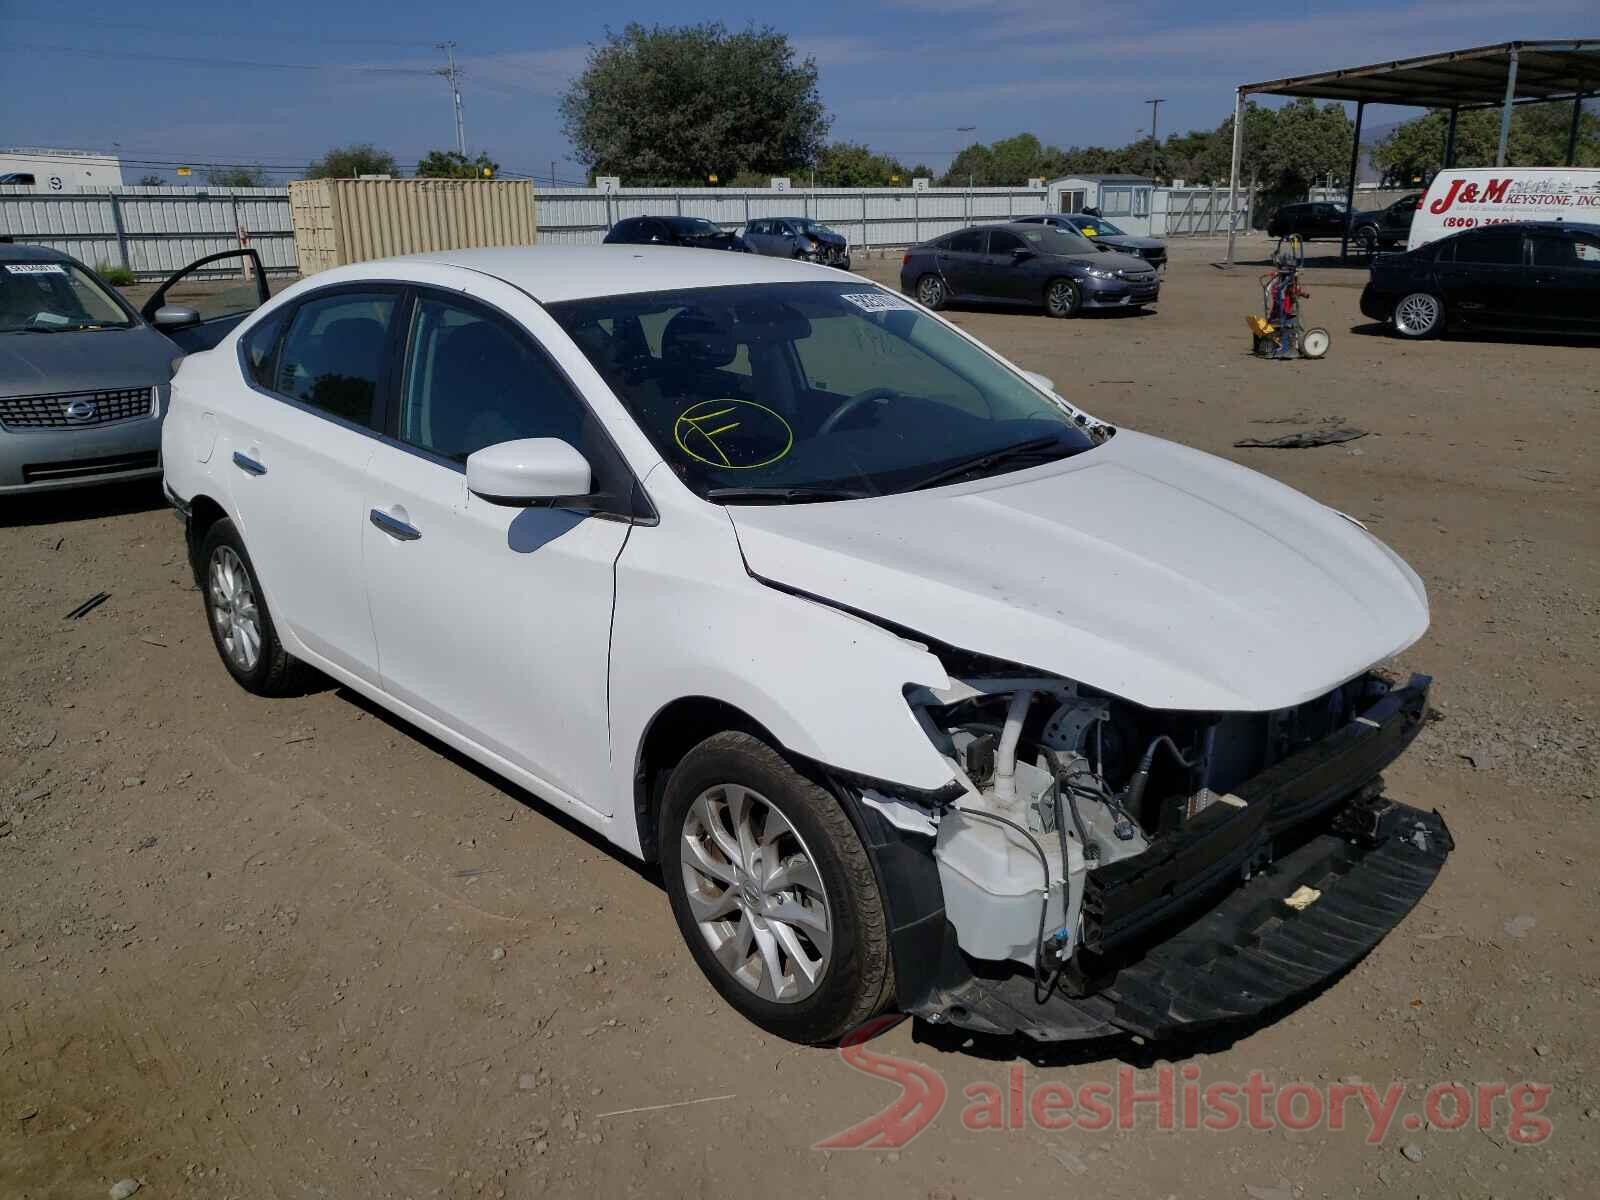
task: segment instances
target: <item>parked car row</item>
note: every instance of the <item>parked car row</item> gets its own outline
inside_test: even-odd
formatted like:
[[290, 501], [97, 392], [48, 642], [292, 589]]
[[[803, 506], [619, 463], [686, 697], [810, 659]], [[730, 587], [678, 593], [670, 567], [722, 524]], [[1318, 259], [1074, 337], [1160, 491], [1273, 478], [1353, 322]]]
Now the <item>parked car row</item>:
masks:
[[673, 216], [663, 217], [649, 216], [624, 219], [615, 223], [603, 239], [605, 244], [672, 245], [704, 249], [728, 250], [799, 259], [849, 269], [852, 263], [847, 238], [820, 222], [806, 217], [759, 218], [750, 221], [739, 231], [727, 230], [706, 218]]
[[1276, 209], [1267, 226], [1269, 236], [1280, 238], [1297, 237], [1303, 242], [1348, 240], [1350, 245], [1368, 254], [1406, 244], [1415, 214], [1423, 198], [1423, 192], [1406, 194], [1382, 209], [1350, 213], [1342, 202], [1320, 201], [1285, 204]]

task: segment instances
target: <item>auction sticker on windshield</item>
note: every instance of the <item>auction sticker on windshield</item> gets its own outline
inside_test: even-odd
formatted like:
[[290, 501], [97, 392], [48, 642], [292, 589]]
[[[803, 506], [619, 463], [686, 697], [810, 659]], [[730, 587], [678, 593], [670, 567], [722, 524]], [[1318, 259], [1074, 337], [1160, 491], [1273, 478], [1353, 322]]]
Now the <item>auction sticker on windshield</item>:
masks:
[[874, 312], [897, 310], [913, 310], [914, 306], [900, 297], [884, 292], [871, 292], [867, 293], [843, 293], [839, 298], [869, 313]]
[[5, 269], [9, 274], [18, 275], [65, 275], [66, 271], [61, 264], [53, 263], [26, 263], [24, 264], [6, 264]]

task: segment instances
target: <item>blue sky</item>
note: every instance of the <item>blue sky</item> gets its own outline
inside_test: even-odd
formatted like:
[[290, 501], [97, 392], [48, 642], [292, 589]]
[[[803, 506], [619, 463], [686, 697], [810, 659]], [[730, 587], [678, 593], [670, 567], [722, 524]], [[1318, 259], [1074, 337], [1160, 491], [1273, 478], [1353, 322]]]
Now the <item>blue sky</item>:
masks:
[[[1597, 0], [1280, 0], [1275, 4], [1149, 0], [1136, 5], [1054, 0], [826, 0], [755, 6], [697, 0], [492, 4], [486, 0], [278, 0], [270, 4], [217, 0], [136, 6], [104, 1], [0, 0], [0, 47], [5, 47], [6, 83], [0, 91], [0, 144], [116, 150], [127, 159], [254, 162], [300, 166], [332, 145], [368, 139], [412, 164], [428, 149], [453, 145], [453, 119], [445, 83], [423, 72], [443, 61], [433, 42], [458, 41], [469, 150], [487, 149], [507, 169], [576, 181], [584, 175], [561, 131], [556, 99], [608, 25], [721, 19], [731, 26], [770, 22], [817, 60], [835, 135], [941, 168], [964, 143], [1029, 131], [1054, 144], [1124, 144], [1149, 127], [1148, 97], [1162, 96], [1161, 131], [1215, 126], [1226, 114], [1239, 82], [1513, 39], [1596, 35]], [[1369, 110], [1370, 124], [1404, 118], [1407, 110]]]

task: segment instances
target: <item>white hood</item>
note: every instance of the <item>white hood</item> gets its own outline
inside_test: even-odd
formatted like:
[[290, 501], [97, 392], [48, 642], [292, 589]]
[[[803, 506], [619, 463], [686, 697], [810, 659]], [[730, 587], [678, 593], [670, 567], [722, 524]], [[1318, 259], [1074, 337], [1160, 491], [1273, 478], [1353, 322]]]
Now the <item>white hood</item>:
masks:
[[1275, 481], [1214, 456], [1124, 429], [1106, 443], [1073, 459], [960, 485], [857, 501], [776, 506], [728, 506], [748, 568], [757, 576], [893, 623], [949, 645], [1064, 676], [1147, 707], [1215, 711], [1269, 711], [1308, 701], [1413, 643], [1429, 624], [1426, 594], [1416, 574], [1388, 548], [1342, 515]]

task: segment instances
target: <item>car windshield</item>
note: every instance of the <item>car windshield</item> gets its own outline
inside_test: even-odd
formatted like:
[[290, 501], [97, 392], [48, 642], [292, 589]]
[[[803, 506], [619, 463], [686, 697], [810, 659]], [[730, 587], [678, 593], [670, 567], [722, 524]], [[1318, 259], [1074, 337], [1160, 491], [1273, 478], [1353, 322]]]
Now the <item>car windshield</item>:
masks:
[[734, 286], [603, 298], [552, 304], [550, 311], [601, 374], [672, 469], [698, 495], [726, 503], [836, 499], [904, 491], [970, 474], [992, 473], [1082, 452], [1096, 443], [1064, 405], [1008, 369], [983, 349], [896, 294], [859, 281]]
[[1095, 256], [1099, 254], [1097, 247], [1083, 236], [1069, 229], [1048, 225], [1032, 225], [1015, 230], [1039, 252], [1053, 255], [1086, 256]]
[[1123, 230], [1111, 222], [1098, 218], [1080, 218], [1075, 223], [1080, 230], [1087, 235], [1112, 236], [1127, 236]]
[[669, 223], [680, 235], [697, 237], [714, 236], [721, 232], [720, 227], [708, 219], [698, 218], [672, 218]]
[[128, 328], [134, 323], [130, 314], [90, 275], [75, 263], [58, 261], [0, 263], [0, 333], [43, 332], [69, 332], [89, 329]]
[[807, 234], [828, 233], [832, 232], [828, 227], [815, 220], [807, 218], [792, 219], [792, 223], [796, 226], [799, 231]]

